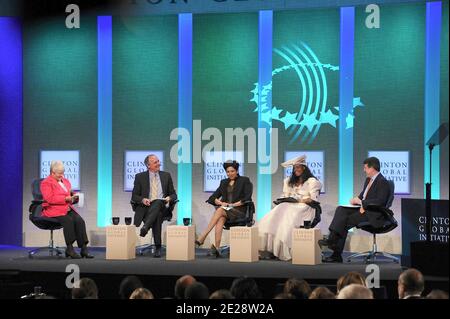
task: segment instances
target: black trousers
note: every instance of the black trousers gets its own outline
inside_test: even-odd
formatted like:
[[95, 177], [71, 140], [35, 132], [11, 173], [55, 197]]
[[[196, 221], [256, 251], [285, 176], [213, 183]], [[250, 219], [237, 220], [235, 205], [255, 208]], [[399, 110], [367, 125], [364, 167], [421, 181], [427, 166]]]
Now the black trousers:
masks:
[[344, 249], [346, 238], [349, 230], [364, 221], [368, 221], [367, 214], [360, 214], [359, 208], [355, 208], [345, 207], [340, 206], [336, 209], [334, 217], [329, 227], [330, 231], [336, 233], [334, 234], [331, 233], [331, 236], [335, 235], [337, 237], [329, 239], [336, 241], [337, 247], [333, 254], [341, 255]]
[[155, 200], [148, 206], [140, 206], [136, 209], [141, 209], [145, 210], [144, 214], [143, 223], [144, 223], [143, 228], [148, 231], [151, 227], [152, 230], [155, 246], [160, 247], [162, 242], [161, 238], [162, 228], [163, 219], [166, 208], [163, 201], [159, 200]]
[[89, 241], [86, 232], [86, 227], [85, 222], [79, 214], [72, 210], [70, 210], [67, 214], [63, 216], [59, 216], [55, 217], [63, 226], [63, 231], [66, 245], [72, 245], [76, 240], [78, 247], [82, 247], [86, 245]]

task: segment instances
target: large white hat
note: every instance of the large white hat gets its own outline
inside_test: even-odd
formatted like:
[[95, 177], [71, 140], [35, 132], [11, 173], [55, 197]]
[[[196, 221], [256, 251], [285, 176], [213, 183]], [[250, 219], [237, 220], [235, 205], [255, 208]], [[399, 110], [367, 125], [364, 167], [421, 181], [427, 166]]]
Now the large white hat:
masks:
[[306, 155], [302, 155], [295, 158], [289, 160], [285, 162], [281, 163], [281, 166], [286, 168], [292, 166], [298, 165], [302, 165], [306, 166]]

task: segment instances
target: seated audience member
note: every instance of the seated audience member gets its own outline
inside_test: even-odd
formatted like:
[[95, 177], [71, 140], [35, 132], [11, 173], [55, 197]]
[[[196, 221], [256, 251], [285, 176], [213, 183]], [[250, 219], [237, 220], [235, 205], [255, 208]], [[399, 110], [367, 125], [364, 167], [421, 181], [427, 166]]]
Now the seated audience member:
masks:
[[449, 299], [449, 294], [446, 292], [442, 290], [437, 289], [433, 289], [426, 297], [426, 299]]
[[98, 299], [98, 289], [96, 284], [92, 279], [88, 278], [82, 278], [77, 284], [78, 288], [72, 288], [72, 299]]
[[126, 276], [122, 281], [120, 285], [119, 291], [119, 295], [121, 299], [129, 299], [131, 295], [135, 290], [139, 288], [143, 288], [143, 285], [139, 278], [135, 276]]
[[401, 273], [398, 280], [398, 291], [399, 299], [420, 299], [425, 285], [423, 276], [421, 272], [414, 268], [410, 268]]
[[200, 282], [197, 281], [193, 283], [186, 287], [184, 295], [185, 299], [208, 299], [209, 297], [209, 290], [206, 286], [206, 285]]
[[311, 293], [309, 297], [309, 299], [335, 299], [336, 297], [333, 292], [331, 292], [328, 288], [324, 287], [316, 287]]
[[357, 284], [350, 284], [342, 289], [339, 293], [337, 297], [337, 299], [374, 299], [372, 291], [368, 288], [364, 286]]
[[234, 299], [233, 295], [231, 293], [228, 289], [221, 289], [217, 290], [210, 295], [209, 299]]
[[286, 293], [291, 294], [297, 299], [308, 299], [309, 296], [311, 292], [311, 289], [308, 283], [304, 280], [295, 278], [291, 278], [286, 281], [284, 285], [284, 289], [283, 292]]
[[339, 294], [340, 290], [347, 286], [351, 284], [356, 284], [364, 286], [366, 286], [365, 278], [359, 273], [357, 272], [352, 271], [339, 278], [337, 282], [337, 294]]
[[181, 277], [176, 281], [176, 282], [174, 290], [174, 294], [176, 299], [184, 299], [185, 291], [185, 289], [190, 285], [197, 281], [196, 280], [193, 276], [189, 275], [185, 275]]
[[233, 282], [230, 289], [231, 294], [233, 295], [235, 299], [257, 299], [261, 298], [261, 294], [257, 285], [254, 279], [246, 277], [239, 277], [241, 278], [236, 278]]
[[292, 294], [290, 293], [283, 293], [285, 292], [281, 293], [280, 293], [275, 296], [274, 299], [299, 299], [297, 298]]
[[154, 297], [151, 291], [145, 288], [139, 288], [135, 290], [134, 290], [129, 299], [154, 299]]

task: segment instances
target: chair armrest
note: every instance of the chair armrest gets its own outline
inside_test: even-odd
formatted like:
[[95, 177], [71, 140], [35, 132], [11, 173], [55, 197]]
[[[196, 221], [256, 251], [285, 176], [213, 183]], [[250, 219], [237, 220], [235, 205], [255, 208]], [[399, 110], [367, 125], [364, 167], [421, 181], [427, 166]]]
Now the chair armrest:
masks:
[[[143, 205], [142, 203], [131, 200], [130, 199], [130, 203], [133, 208], [133, 212], [137, 206]], [[174, 205], [180, 201], [181, 200], [177, 199], [173, 201], [169, 201], [170, 206], [171, 205]]]
[[367, 205], [366, 210], [371, 211], [375, 211], [383, 213], [386, 217], [393, 217], [394, 215], [392, 211], [388, 208], [378, 205]]
[[[242, 202], [242, 205], [247, 205], [253, 203], [253, 201], [249, 200]], [[214, 203], [212, 203], [207, 200], [204, 202], [207, 203], [215, 207], [219, 207], [221, 205], [217, 205]]]
[[169, 201], [169, 203], [168, 210], [173, 211], [173, 210], [175, 206], [179, 201], [178, 199], [177, 199], [173, 201]]
[[136, 202], [132, 200], [130, 200], [130, 205], [132, 206], [132, 210], [135, 211], [136, 207], [138, 207], [141, 203]]
[[315, 208], [320, 207], [320, 202], [313, 200], [309, 201], [311, 202], [306, 202], [306, 205], [311, 206], [309, 207]]

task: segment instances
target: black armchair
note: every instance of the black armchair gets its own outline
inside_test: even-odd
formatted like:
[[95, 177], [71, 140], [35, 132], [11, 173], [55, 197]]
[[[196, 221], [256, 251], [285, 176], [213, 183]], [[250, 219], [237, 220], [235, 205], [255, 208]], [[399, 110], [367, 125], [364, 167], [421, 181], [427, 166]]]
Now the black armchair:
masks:
[[372, 234], [373, 236], [372, 250], [367, 252], [351, 254], [346, 260], [350, 262], [353, 258], [364, 257], [366, 263], [375, 261], [377, 256], [381, 256], [393, 261], [397, 263], [400, 262], [398, 258], [388, 253], [378, 251], [377, 246], [376, 239], [376, 235], [386, 233], [391, 231], [397, 227], [398, 223], [394, 217], [393, 212], [389, 209], [393, 203], [395, 191], [395, 185], [393, 181], [389, 180], [390, 191], [390, 195], [385, 207], [381, 206], [373, 205], [368, 206], [367, 209], [373, 211], [378, 211], [383, 214], [384, 222], [382, 226], [377, 228], [372, 226], [369, 222], [362, 222], [355, 227], [359, 228]]
[[[175, 207], [179, 200], [177, 199], [178, 200], [171, 201], [165, 211], [163, 217], [163, 222], [165, 221], [170, 222], [172, 219], [172, 214]], [[148, 244], [141, 245], [136, 247], [136, 250], [137, 254], [142, 256], [147, 251], [154, 252], [156, 246], [152, 243]], [[133, 212], [135, 212], [135, 211], [138, 206], [142, 206], [143, 204], [131, 200], [130, 202]], [[165, 249], [164, 245], [160, 248]], [[153, 239], [150, 240], [153, 241]]]
[[32, 185], [32, 189], [33, 199], [29, 207], [29, 219], [34, 225], [40, 229], [45, 230], [50, 230], [50, 234], [49, 245], [44, 247], [37, 248], [33, 250], [28, 253], [29, 258], [33, 258], [36, 254], [42, 251], [49, 251], [50, 256], [54, 256], [55, 253], [58, 257], [64, 253], [62, 249], [55, 247], [54, 242], [53, 231], [62, 228], [62, 225], [54, 218], [46, 217], [42, 215], [42, 208], [43, 198], [42, 194], [40, 190], [40, 185], [43, 179], [41, 178], [33, 181]]

